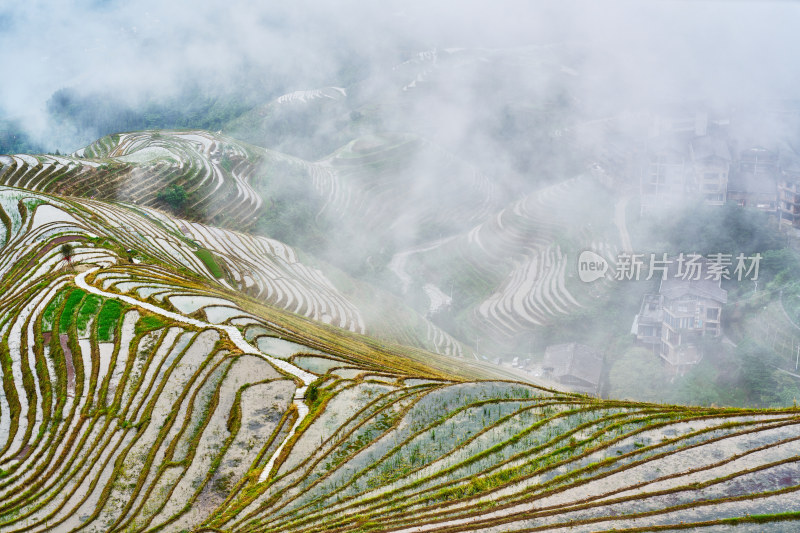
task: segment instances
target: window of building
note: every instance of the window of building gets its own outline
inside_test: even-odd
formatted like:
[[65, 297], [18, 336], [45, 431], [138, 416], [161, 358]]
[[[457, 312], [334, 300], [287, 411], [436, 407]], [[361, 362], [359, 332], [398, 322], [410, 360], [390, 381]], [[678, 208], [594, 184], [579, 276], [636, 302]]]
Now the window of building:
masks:
[[671, 327], [676, 329], [678, 328], [680, 324], [679, 319], [668, 313], [666, 313], [665, 316], [665, 322]]

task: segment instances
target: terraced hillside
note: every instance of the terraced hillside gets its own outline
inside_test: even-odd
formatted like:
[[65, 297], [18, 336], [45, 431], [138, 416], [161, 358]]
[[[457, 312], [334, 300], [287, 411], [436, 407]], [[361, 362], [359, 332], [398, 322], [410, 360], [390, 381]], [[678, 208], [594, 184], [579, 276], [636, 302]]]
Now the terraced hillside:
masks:
[[[261, 233], [296, 243], [356, 276], [383, 269], [395, 249], [444, 233], [464, 230], [482, 219], [498, 205], [500, 192], [489, 178], [435, 145], [410, 135], [369, 136], [350, 142], [330, 156], [315, 162], [241, 143], [220, 133], [163, 130], [107, 135], [70, 156], [0, 156], [0, 184], [87, 199], [124, 202], [144, 216], [168, 225], [179, 241], [192, 240], [197, 247], [212, 251], [224, 271], [211, 273], [234, 288], [298, 313], [361, 332], [369, 331], [444, 354], [462, 356], [464, 351], [459, 340], [421, 316], [412, 316], [399, 328], [364, 321], [363, 313], [337, 296], [333, 301], [321, 295], [337, 291], [329, 282], [316, 280], [311, 290], [290, 281], [296, 275], [309, 279], [320, 276], [297, 261], [296, 254], [275, 240], [241, 234], [255, 228]], [[172, 250], [177, 244], [158, 232], [136, 230], [137, 239], [121, 239], [127, 248], [138, 250], [142, 239], [170, 240], [167, 250]], [[184, 205], [170, 206], [160, 194], [174, 185], [187, 193]], [[279, 105], [293, 105], [301, 100], [318, 97], [329, 100], [326, 92], [289, 96]], [[164, 222], [158, 210], [177, 211], [183, 220]], [[443, 187], [430, 173], [435, 171], [450, 176]], [[124, 214], [113, 224], [124, 228], [130, 215]], [[373, 229], [369, 236], [362, 230], [365, 226]], [[206, 229], [203, 224], [226, 228]], [[197, 263], [197, 257], [188, 257], [189, 262]], [[417, 228], [409, 233], [401, 228]]]
[[577, 277], [577, 258], [582, 250], [591, 250], [604, 257], [613, 266], [624, 237], [615, 223], [613, 198], [590, 177], [577, 177], [542, 188], [514, 202], [461, 235], [441, 240], [394, 256], [391, 268], [409, 290], [412, 277], [419, 286], [426, 282], [440, 288], [448, 286], [461, 297], [460, 309], [469, 314], [469, 320], [483, 332], [499, 339], [508, 339], [536, 327], [548, 325], [598, 301], [608, 283], [582, 284]]
[[330, 153], [349, 141], [353, 132], [348, 128], [351, 118], [348, 103], [348, 89], [341, 87], [326, 87], [316, 89], [298, 90], [282, 95], [252, 109], [237, 117], [224, 126], [223, 131], [232, 136], [255, 145], [286, 153], [309, 160], [314, 160]]
[[[356, 212], [360, 221], [377, 227], [390, 226], [399, 230], [405, 226], [418, 226], [447, 231], [466, 226], [487, 216], [498, 203], [498, 193], [496, 185], [479, 171], [459, 161], [453, 156], [429, 143], [407, 135], [385, 135], [359, 138], [313, 166], [314, 186], [328, 199], [325, 208], [338, 212]], [[442, 175], [448, 175], [448, 180], [435, 179]]]
[[[3, 262], [10, 268], [19, 268], [21, 259], [43, 240], [49, 240], [45, 247], [52, 255], [48, 268], [63, 267], [65, 262], [56, 253], [58, 248], [71, 240], [61, 234], [68, 231], [75, 238], [73, 262], [88, 257], [103, 256], [107, 247], [128, 260], [132, 269], [135, 261], [153, 262], [188, 272], [201, 279], [212, 279], [222, 288], [247, 290], [258, 299], [278, 305], [293, 312], [355, 331], [363, 331], [363, 322], [358, 312], [331, 284], [322, 273], [299, 262], [293, 250], [280, 242], [233, 233], [206, 226], [171, 219], [156, 211], [132, 206], [127, 208], [94, 200], [85, 200], [80, 203], [3, 187], [0, 195], [10, 223], [6, 238], [7, 246], [13, 246]], [[115, 283], [137, 285], [122, 272]], [[227, 248], [211, 238], [214, 234], [226, 236]], [[201, 236], [199, 240], [190, 239], [195, 233]], [[183, 234], [182, 227], [190, 237]]]
[[[71, 156], [0, 156], [0, 182], [31, 191], [54, 192], [84, 198], [106, 218], [121, 246], [138, 251], [152, 243], [158, 245], [147, 252], [217, 279], [225, 286], [239, 290], [297, 313], [363, 333], [367, 327], [358, 309], [344, 298], [321, 272], [300, 262], [294, 250], [279, 241], [205, 226], [202, 222], [218, 222], [229, 228], [244, 231], [276, 212], [274, 192], [280, 188], [287, 167], [295, 170], [301, 196], [314, 195], [315, 180], [309, 170], [317, 167], [301, 160], [243, 144], [228, 137], [201, 131], [150, 131], [106, 136]], [[418, 339], [415, 345], [456, 356], [462, 350], [457, 341], [432, 324], [419, 317], [417, 324], [405, 328], [404, 336]], [[190, 220], [168, 219], [151, 207], [170, 209], [158, 194], [170, 186], [178, 186], [186, 190], [187, 202], [179, 211]], [[128, 210], [123, 210], [97, 201], [102, 199], [128, 202]], [[220, 263], [209, 270], [208, 260], [212, 255]], [[286, 210], [297, 210], [290, 198], [284, 202]], [[332, 200], [320, 191], [320, 205]], [[302, 233], [289, 221], [290, 230]], [[305, 280], [297, 284], [297, 275]]]
[[490, 531], [683, 529], [741, 524], [778, 531], [783, 521], [798, 519], [800, 412], [796, 409], [760, 410], [681, 407], [596, 399], [499, 379], [483, 366], [361, 336], [357, 315], [318, 273], [298, 263], [292, 250], [281, 243], [175, 219], [148, 208], [61, 197], [14, 188], [0, 188], [0, 373], [0, 531]]
[[221, 219], [220, 214], [224, 212], [226, 223], [232, 227], [249, 228], [264, 200], [252, 189], [251, 183], [259, 167], [259, 155], [234, 140], [200, 131], [163, 131], [126, 133], [104, 137], [69, 157], [53, 156], [3, 156], [1, 160], [0, 180], [1, 184], [33, 190], [86, 197], [126, 201], [145, 206], [165, 206], [164, 201], [158, 198], [158, 193], [168, 185], [181, 186], [187, 194], [186, 212], [202, 220]]
[[[442, 149], [411, 135], [375, 135], [354, 140], [327, 157], [315, 162], [245, 144], [228, 136], [201, 131], [163, 131], [122, 133], [103, 137], [69, 157], [17, 155], [0, 156], [0, 184], [38, 191], [88, 198], [123, 201], [141, 206], [164, 208], [170, 207], [158, 193], [170, 186], [179, 186], [186, 192], [186, 202], [179, 210], [193, 220], [245, 231], [251, 228], [280, 201], [281, 187], [292, 187], [297, 193], [288, 200], [299, 204], [302, 196], [314, 196], [322, 207], [308, 216], [317, 219], [325, 215], [335, 225], [325, 235], [333, 239], [343, 225], [348, 227], [368, 224], [380, 232], [381, 240], [395, 240], [390, 232], [407, 225], [441, 233], [466, 228], [488, 215], [498, 204], [498, 189], [489, 178]], [[451, 176], [444, 185], [434, 178], [440, 174]], [[416, 236], [410, 235], [400, 239], [413, 241]]]

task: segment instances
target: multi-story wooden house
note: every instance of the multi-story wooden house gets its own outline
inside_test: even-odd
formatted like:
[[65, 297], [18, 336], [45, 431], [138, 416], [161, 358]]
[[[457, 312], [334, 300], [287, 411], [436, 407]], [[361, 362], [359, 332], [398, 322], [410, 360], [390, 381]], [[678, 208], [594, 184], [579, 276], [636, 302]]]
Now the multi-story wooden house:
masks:
[[687, 190], [687, 154], [684, 142], [672, 137], [660, 137], [650, 141], [643, 159], [640, 178], [640, 200], [642, 213], [656, 211], [667, 207], [676, 206], [684, 201]]
[[662, 280], [658, 294], [649, 294], [644, 297], [640, 311], [635, 317], [631, 333], [635, 335], [638, 343], [650, 347], [667, 363], [679, 371], [689, 365], [697, 364], [702, 358], [702, 353], [698, 347], [698, 338], [706, 336], [719, 337], [722, 333], [721, 322], [723, 305], [727, 302], [727, 291], [721, 288], [721, 280], [710, 279], [707, 260], [700, 261], [698, 269], [687, 276], [681, 276], [679, 262], [675, 260], [670, 265], [666, 279]]
[[778, 152], [761, 147], [754, 147], [740, 152], [739, 158], [730, 174], [728, 189], [728, 201], [743, 207], [749, 207], [772, 213], [776, 212], [778, 205]]
[[692, 166], [693, 187], [695, 192], [700, 194], [704, 201], [710, 205], [722, 205], [727, 201], [728, 179], [731, 163], [731, 156], [727, 144], [723, 139], [713, 136], [703, 136], [693, 139], [689, 145], [689, 150]]

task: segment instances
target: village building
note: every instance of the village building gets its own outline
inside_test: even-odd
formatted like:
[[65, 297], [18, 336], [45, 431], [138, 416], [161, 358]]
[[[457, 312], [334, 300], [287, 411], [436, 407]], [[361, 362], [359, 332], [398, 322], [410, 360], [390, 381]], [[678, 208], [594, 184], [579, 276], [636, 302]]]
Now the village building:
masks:
[[673, 137], [660, 137], [650, 141], [645, 153], [640, 175], [640, 202], [642, 215], [663, 209], [680, 205], [684, 200], [687, 192], [688, 184], [688, 155], [685, 147], [685, 143]]
[[704, 136], [693, 139], [689, 145], [689, 149], [692, 166], [693, 190], [700, 194], [706, 204], [713, 205], [722, 205], [727, 201], [728, 181], [731, 163], [731, 156], [727, 144], [723, 139], [712, 136]]
[[768, 212], [775, 213], [778, 207], [778, 180], [779, 174], [778, 153], [762, 147], [753, 147], [740, 153], [740, 157], [730, 175], [728, 190], [728, 200], [742, 207], [750, 207]]
[[663, 318], [664, 314], [663, 305], [663, 297], [659, 294], [647, 294], [643, 298], [639, 313], [635, 316], [631, 331], [636, 338], [637, 343], [645, 347], [649, 348], [655, 353], [660, 352]]
[[598, 394], [603, 366], [603, 359], [602, 355], [589, 346], [577, 343], [568, 343], [548, 346], [545, 351], [544, 360], [541, 366], [544, 376], [560, 383], [573, 391], [594, 394]]
[[781, 151], [780, 158], [780, 168], [778, 180], [779, 204], [779, 215], [781, 226], [800, 229], [800, 156], [789, 150]]
[[650, 136], [654, 137], [661, 136], [673, 136], [678, 135], [703, 136], [707, 134], [710, 126], [716, 123], [710, 119], [708, 111], [702, 110], [685, 109], [680, 107], [675, 109], [664, 110], [653, 117], [650, 132]]
[[722, 333], [721, 323], [723, 306], [727, 301], [727, 291], [721, 288], [721, 280], [709, 274], [708, 261], [704, 260], [698, 262], [697, 270], [691, 272], [688, 276], [682, 275], [681, 270], [686, 265], [674, 258], [667, 271], [667, 276], [661, 282], [658, 294], [645, 295], [639, 312], [634, 319], [631, 332], [639, 344], [650, 348], [669, 365], [680, 372], [687, 366], [699, 363], [702, 358], [702, 353], [698, 345], [701, 337], [719, 337]]

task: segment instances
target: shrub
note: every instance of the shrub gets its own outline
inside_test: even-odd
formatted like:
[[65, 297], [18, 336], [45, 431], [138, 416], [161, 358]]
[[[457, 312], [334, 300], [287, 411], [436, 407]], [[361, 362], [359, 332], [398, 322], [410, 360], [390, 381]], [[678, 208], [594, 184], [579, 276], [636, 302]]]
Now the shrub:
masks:
[[74, 248], [72, 244], [68, 243], [63, 243], [60, 248], [60, 252], [67, 263], [71, 263], [72, 257], [74, 253]]
[[317, 385], [313, 383], [309, 385], [305, 394], [305, 397], [309, 404], [314, 404], [319, 397], [319, 393]]
[[179, 185], [173, 184], [158, 192], [157, 199], [167, 204], [175, 211], [181, 210], [184, 206], [187, 200], [187, 194], [184, 188]]

